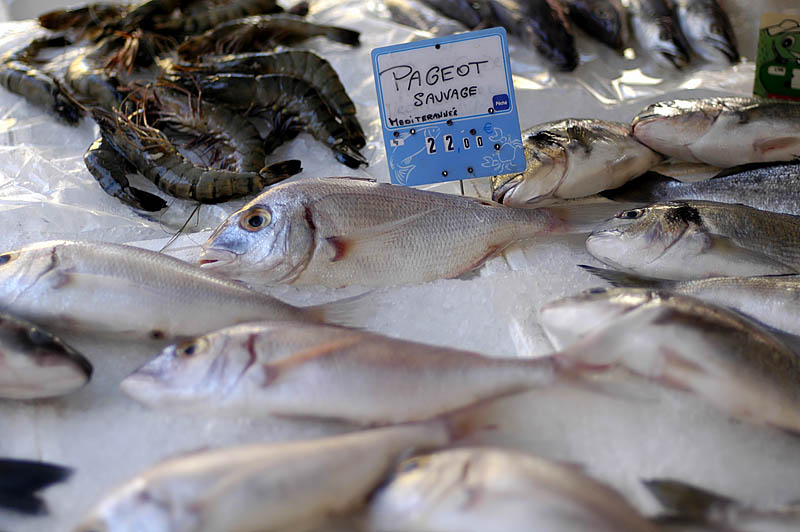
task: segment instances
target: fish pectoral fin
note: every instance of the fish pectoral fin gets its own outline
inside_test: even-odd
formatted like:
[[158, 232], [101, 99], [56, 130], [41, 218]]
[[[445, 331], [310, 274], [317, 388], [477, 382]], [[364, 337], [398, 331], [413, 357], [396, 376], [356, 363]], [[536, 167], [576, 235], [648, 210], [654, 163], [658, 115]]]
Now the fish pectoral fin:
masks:
[[795, 148], [794, 152], [795, 156], [800, 155], [800, 141], [795, 137], [779, 137], [777, 138], [769, 138], [755, 141], [752, 146], [756, 152], [760, 154], [765, 154], [777, 150], [787, 150]]
[[407, 235], [410, 227], [422, 218], [439, 209], [430, 209], [404, 218], [369, 227], [363, 230], [345, 235], [339, 235], [326, 238], [332, 249], [331, 263], [352, 258], [354, 256], [369, 256], [384, 252], [386, 247]]
[[720, 235], [712, 233], [702, 233], [698, 232], [691, 238], [702, 238], [704, 243], [703, 247], [698, 254], [705, 253], [710, 251], [719, 256], [732, 263], [739, 262], [744, 262], [770, 268], [769, 272], [765, 271], [759, 274], [764, 275], [769, 273], [776, 274], [786, 274], [797, 273], [796, 269], [781, 262], [758, 251], [746, 248], [739, 245], [730, 238]]

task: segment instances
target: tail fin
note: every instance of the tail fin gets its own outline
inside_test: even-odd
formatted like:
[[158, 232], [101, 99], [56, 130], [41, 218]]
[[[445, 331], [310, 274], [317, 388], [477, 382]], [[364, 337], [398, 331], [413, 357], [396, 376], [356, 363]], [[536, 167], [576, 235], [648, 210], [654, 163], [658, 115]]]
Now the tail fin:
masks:
[[129, 187], [129, 191], [131, 195], [135, 200], [137, 206], [142, 210], [150, 212], [160, 211], [167, 206], [167, 202], [161, 197], [134, 187]]
[[615, 287], [651, 288], [652, 289], [669, 289], [676, 285], [678, 281], [665, 280], [640, 276], [614, 270], [579, 264], [578, 267], [604, 280]]
[[659, 502], [668, 514], [681, 518], [701, 521], [706, 519], [713, 511], [729, 506], [739, 505], [734, 499], [673, 479], [652, 479], [643, 481], [644, 485]]
[[305, 1], [301, 1], [289, 8], [285, 11], [290, 14], [299, 16], [304, 17], [309, 13], [310, 7], [309, 2]]
[[654, 172], [648, 172], [643, 175], [630, 181], [624, 185], [618, 188], [601, 192], [600, 195], [608, 199], [616, 201], [643, 202], [652, 202], [667, 198], [660, 198], [654, 191], [664, 187], [671, 183], [681, 183], [677, 180]]
[[45, 511], [45, 506], [43, 501], [35, 495], [36, 492], [58, 482], [66, 480], [72, 473], [71, 469], [58, 465], [42, 462], [12, 459], [0, 459], [0, 506], [28, 514], [37, 514]]
[[334, 41], [353, 46], [360, 46], [360, 33], [357, 31], [347, 29], [333, 26], [328, 26], [325, 33], [326, 37]]
[[273, 164], [259, 170], [259, 174], [265, 179], [267, 186], [284, 180], [302, 171], [302, 164], [300, 160], [288, 160]]
[[311, 306], [305, 308], [312, 317], [320, 321], [345, 327], [360, 328], [373, 313], [374, 309], [364, 304], [364, 298], [372, 292], [368, 291], [357, 295], [341, 299], [318, 305]]
[[353, 169], [358, 169], [361, 165], [368, 166], [368, 162], [359, 151], [345, 144], [340, 144], [333, 147], [334, 152], [336, 155], [336, 159], [341, 163]]

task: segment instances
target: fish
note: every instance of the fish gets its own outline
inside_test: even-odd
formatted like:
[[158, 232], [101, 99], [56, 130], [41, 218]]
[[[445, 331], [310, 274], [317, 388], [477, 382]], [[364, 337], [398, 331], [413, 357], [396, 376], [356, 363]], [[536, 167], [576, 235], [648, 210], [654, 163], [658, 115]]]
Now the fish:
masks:
[[590, 36], [615, 50], [620, 51], [626, 47], [629, 39], [628, 30], [627, 13], [619, 0], [564, 0], [570, 19]]
[[0, 508], [11, 510], [19, 513], [33, 515], [47, 514], [47, 506], [37, 493], [51, 485], [64, 481], [70, 477], [73, 472], [70, 468], [56, 464], [46, 462], [9, 458], [0, 458]]
[[574, 34], [567, 19], [564, 7], [555, 0], [488, 0], [496, 25], [501, 25], [512, 35], [516, 36], [532, 46], [552, 65], [560, 71], [569, 72], [577, 68], [579, 61]]
[[736, 37], [730, 19], [717, 0], [675, 0], [675, 8], [678, 20], [682, 31], [694, 51], [708, 61], [735, 64], [741, 60], [737, 47]]
[[[630, 288], [626, 289], [597, 289], [550, 303], [540, 311], [541, 322], [549, 337], [555, 337], [564, 347], [557, 354], [565, 368], [569, 366], [585, 376], [618, 368], [664, 386], [689, 392], [729, 415], [758, 425], [775, 427], [793, 433], [800, 433], [800, 357], [781, 339], [759, 323], [738, 313], [693, 297], [655, 290]], [[567, 317], [574, 320], [569, 326], [560, 320]]]
[[272, 444], [266, 443], [227, 447], [185, 455], [163, 461], [136, 475], [104, 497], [75, 530], [75, 532], [130, 532], [146, 530], [152, 532], [251, 532], [257, 530], [307, 530], [327, 517], [359, 506], [404, 452], [441, 447], [450, 442], [452, 436], [446, 423], [437, 419], [429, 423], [400, 425], [316, 439]]
[[524, 173], [493, 176], [491, 181], [494, 200], [509, 206], [519, 207], [541, 205], [561, 199], [585, 197], [611, 188], [615, 188], [644, 173], [661, 161], [661, 156], [632, 137], [629, 124], [590, 119], [567, 119], [539, 125], [525, 131], [522, 135], [527, 167]]
[[672, 8], [671, 0], [630, 0], [628, 5], [631, 15], [631, 27], [638, 42], [655, 61], [659, 66], [672, 67], [680, 70], [688, 66], [690, 61], [688, 47]]
[[24, 318], [56, 330], [91, 332], [160, 340], [195, 336], [230, 324], [261, 319], [281, 319], [314, 320], [322, 318], [315, 310], [297, 308], [182, 261], [156, 252], [120, 244], [63, 240], [31, 244], [15, 250], [0, 253], [0, 307]]
[[623, 532], [654, 532], [659, 530], [644, 518], [614, 489], [588, 476], [576, 465], [560, 463], [517, 451], [490, 447], [479, 448], [465, 447], [412, 457], [398, 465], [387, 483], [376, 492], [369, 505], [366, 519], [369, 529], [375, 532], [527, 532], [533, 530], [544, 532]]
[[732, 525], [738, 530], [768, 530], [772, 532], [788, 532], [800, 529], [800, 507], [797, 503], [780, 506], [757, 507], [745, 504], [730, 497], [679, 480], [666, 478], [656, 478], [642, 481], [644, 485], [663, 507], [667, 512], [659, 516], [659, 521], [668, 520], [681, 522], [723, 526], [725, 530], [729, 530]]
[[330, 178], [309, 178], [275, 187], [255, 198], [221, 224], [204, 245], [198, 262], [202, 267], [237, 279], [263, 282], [338, 287], [349, 285], [378, 286], [424, 282], [442, 278], [458, 277], [480, 266], [515, 241], [553, 233], [576, 230], [580, 223], [569, 219], [576, 209], [514, 209], [486, 200], [432, 192], [356, 179]]
[[593, 257], [615, 269], [644, 276], [676, 280], [700, 279], [710, 277], [791, 274], [800, 272], [800, 217], [763, 211], [741, 205], [691, 200], [656, 203], [648, 206], [623, 211], [591, 233], [586, 241], [586, 249]]
[[384, 0], [384, 4], [390, 15], [392, 20], [401, 24], [432, 33], [437, 36], [443, 36], [468, 31], [467, 27], [459, 21], [444, 16], [423, 2], [415, 0]]
[[727, 168], [753, 163], [788, 162], [797, 160], [800, 155], [800, 104], [781, 101], [770, 101], [753, 98], [727, 97], [714, 97], [697, 99], [681, 99], [658, 102], [647, 107], [634, 117], [632, 124], [634, 137], [656, 151], [683, 161], [704, 163], [723, 168]]
[[[481, 401], [548, 384], [555, 379], [554, 363], [549, 359], [507, 359], [488, 357], [472, 352], [422, 344], [351, 329], [324, 325], [271, 321], [229, 327], [165, 349], [156, 357], [123, 381], [121, 387], [126, 394], [153, 408], [181, 408], [187, 411], [201, 409], [206, 414], [229, 414], [255, 416], [269, 414], [284, 417], [332, 418], [367, 425], [399, 423], [429, 419]], [[363, 397], [375, 398], [364, 402]]]
[[742, 277], [722, 277], [683, 281], [677, 281], [638, 276], [612, 270], [583, 265], [579, 267], [603, 279], [615, 287], [627, 287], [657, 289], [695, 297], [700, 299], [736, 310], [755, 319], [768, 326], [788, 333], [800, 336], [800, 324], [796, 318], [800, 310], [800, 275], [777, 275]]
[[91, 363], [82, 355], [60, 339], [31, 323], [0, 311], [0, 399], [34, 399], [60, 396], [81, 388], [89, 382], [93, 369]]
[[711, 179], [693, 182], [684, 182], [653, 172], [645, 175], [618, 188], [601, 192], [602, 196], [616, 201], [635, 202], [655, 202], [679, 200], [701, 200], [725, 203], [736, 203], [762, 210], [778, 213], [800, 215], [800, 163], [778, 163], [769, 165], [747, 165], [724, 170]]
[[462, 24], [468, 29], [475, 29], [485, 24], [491, 16], [491, 12], [483, 0], [472, 2], [468, 0], [422, 0], [423, 3], [441, 14]]

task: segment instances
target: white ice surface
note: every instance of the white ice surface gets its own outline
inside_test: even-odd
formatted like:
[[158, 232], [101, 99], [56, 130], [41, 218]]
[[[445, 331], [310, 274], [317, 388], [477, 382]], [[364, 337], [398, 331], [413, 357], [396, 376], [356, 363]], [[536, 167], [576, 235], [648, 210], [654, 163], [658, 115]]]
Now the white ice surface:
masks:
[[[585, 465], [589, 472], [621, 489], [644, 511], [652, 512], [655, 504], [640, 487], [639, 479], [665, 475], [689, 480], [756, 503], [777, 503], [800, 498], [800, 439], [772, 430], [736, 422], [691, 396], [634, 382], [610, 397], [562, 386], [505, 399], [481, 409], [477, 417], [497, 428], [479, 432], [477, 441], [504, 444]], [[118, 392], [118, 381], [155, 354], [157, 345], [127, 344], [76, 336], [66, 338], [93, 361], [96, 376], [84, 390], [63, 399], [23, 403], [0, 402], [0, 456], [35, 458], [71, 465], [77, 471], [69, 482], [46, 491], [50, 517], [24, 518], [0, 512], [0, 529], [4, 532], [68, 531], [100, 496], [134, 473], [163, 458], [190, 450], [236, 442], [273, 441], [318, 436], [348, 429], [342, 425], [282, 420], [220, 420], [202, 415], [177, 416], [144, 409]], [[551, 350], [537, 323], [538, 308], [545, 302], [600, 284], [574, 264], [594, 263], [577, 237], [516, 245], [470, 278], [377, 290], [364, 298], [363, 327], [402, 338], [469, 349], [496, 356], [533, 356]], [[109, 240], [159, 249], [192, 207], [175, 201], [161, 223], [141, 218], [101, 191], [83, 165], [82, 156], [97, 132], [88, 119], [77, 128], [63, 126], [8, 92], [0, 90], [0, 250], [50, 238]], [[512, 60], [522, 128], [564, 117], [591, 117], [625, 121], [650, 102], [674, 96], [750, 93], [754, 68], [751, 62], [732, 68], [700, 64], [681, 74], [652, 69], [645, 60], [623, 61], [582, 36], [579, 45], [584, 62], [574, 74], [551, 74], [533, 52], [512, 40]], [[361, 30], [363, 47], [356, 50], [316, 40], [311, 46], [331, 61], [351, 94], [370, 140], [363, 152], [371, 161], [367, 171], [354, 172], [335, 162], [329, 152], [305, 134], [279, 150], [275, 158], [302, 158], [305, 171], [296, 178], [326, 175], [369, 175], [387, 182], [369, 56], [371, 48], [420, 37], [383, 19], [373, 3], [323, 1], [316, 4], [312, 13], [318, 20]], [[755, 57], [756, 12], [794, 8], [796, 1], [728, 2], [723, 2], [733, 17], [744, 56]], [[170, 249], [173, 254], [191, 258], [209, 231], [241, 203], [201, 208], [200, 220]], [[269, 292], [296, 304], [318, 302], [361, 292], [357, 287], [334, 291], [276, 287]], [[0, 24], [0, 53], [26, 42], [35, 27], [29, 22]], [[0, 20], [36, 14], [47, 7], [19, 1], [0, 4]], [[464, 183], [467, 194], [486, 193], [486, 179]], [[457, 192], [457, 183], [437, 188]]]

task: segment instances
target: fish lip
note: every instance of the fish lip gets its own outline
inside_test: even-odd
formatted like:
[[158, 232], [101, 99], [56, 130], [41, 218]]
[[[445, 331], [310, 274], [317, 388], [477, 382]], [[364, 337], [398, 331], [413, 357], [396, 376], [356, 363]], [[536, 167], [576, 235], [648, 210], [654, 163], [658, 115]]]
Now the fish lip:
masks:
[[664, 50], [659, 51], [660, 55], [672, 64], [676, 69], [681, 70], [689, 65], [689, 60], [684, 54], [676, 53]]
[[522, 179], [522, 175], [516, 175], [506, 180], [498, 187], [493, 191], [492, 196], [492, 200], [502, 204], [507, 195], [519, 185]]
[[202, 268], [207, 269], [212, 269], [223, 268], [230, 265], [235, 262], [238, 256], [235, 252], [216, 248], [206, 248], [197, 260], [197, 264]]

